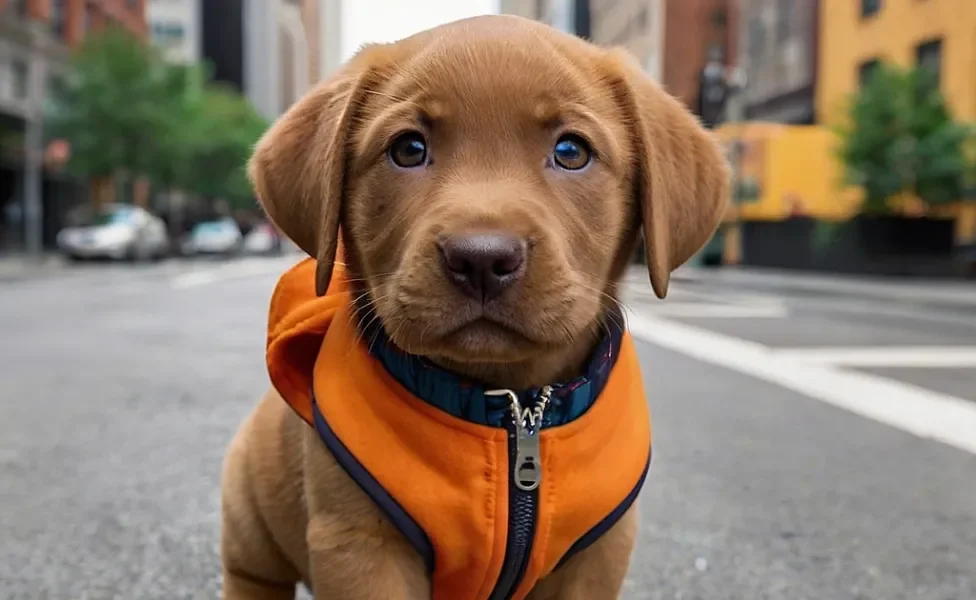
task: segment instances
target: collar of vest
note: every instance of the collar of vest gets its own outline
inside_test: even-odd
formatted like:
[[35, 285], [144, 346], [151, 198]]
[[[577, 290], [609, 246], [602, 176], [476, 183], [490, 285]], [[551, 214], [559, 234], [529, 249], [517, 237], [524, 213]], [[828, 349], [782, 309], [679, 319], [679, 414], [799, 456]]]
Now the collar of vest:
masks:
[[[316, 359], [323, 340], [337, 314], [347, 314], [351, 296], [343, 263], [337, 259], [331, 284], [325, 296], [317, 297], [314, 290], [315, 261], [309, 258], [298, 263], [280, 278], [272, 298], [269, 313], [267, 363], [272, 384], [306, 422], [314, 425], [313, 400], [309, 392]], [[410, 394], [445, 413], [477, 425], [502, 427], [511, 403], [506, 397], [485, 394], [490, 388], [476, 382], [468, 381], [417, 356], [405, 353], [394, 346], [379, 326], [365, 333], [364, 339], [375, 340], [370, 349], [370, 355], [382, 369]], [[563, 425], [579, 418], [594, 404], [601, 393], [616, 362], [624, 333], [620, 325], [624, 317], [617, 313], [606, 320], [605, 335], [590, 356], [582, 375], [570, 381], [551, 384], [550, 403], [542, 424], [543, 428]], [[523, 404], [537, 400], [542, 389], [513, 390]]]
[[[422, 357], [405, 353], [393, 345], [380, 326], [372, 326], [363, 338], [371, 340], [370, 353], [398, 383], [416, 397], [455, 417], [480, 425], [503, 427], [506, 419], [510, 419], [510, 400], [505, 396], [485, 394], [490, 388], [476, 382], [466, 380], [451, 372], [437, 366]], [[624, 316], [616, 314], [606, 319], [605, 334], [587, 361], [582, 375], [568, 382], [554, 383], [549, 386], [552, 390], [548, 408], [542, 422], [541, 428], [563, 425], [576, 419], [586, 412], [598, 398], [604, 387], [619, 354], [623, 331], [620, 326]], [[542, 392], [542, 387], [519, 391], [513, 390], [523, 406], [534, 403]]]

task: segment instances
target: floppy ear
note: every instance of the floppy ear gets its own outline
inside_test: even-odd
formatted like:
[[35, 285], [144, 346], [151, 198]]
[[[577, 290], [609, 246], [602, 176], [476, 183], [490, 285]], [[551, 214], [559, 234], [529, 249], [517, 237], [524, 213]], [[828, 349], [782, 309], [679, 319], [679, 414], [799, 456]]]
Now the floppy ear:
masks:
[[615, 91], [629, 118], [635, 152], [635, 188], [640, 207], [645, 239], [647, 267], [654, 292], [660, 299], [666, 296], [671, 272], [694, 255], [714, 234], [728, 206], [730, 186], [730, 175], [725, 155], [717, 141], [679, 101], [666, 92], [641, 71], [634, 60], [615, 50], [619, 76]]
[[347, 163], [347, 144], [372, 72], [365, 56], [370, 49], [366, 48], [333, 77], [321, 83], [296, 103], [270, 127], [257, 144], [248, 166], [248, 172], [258, 198], [271, 220], [304, 251], [317, 259], [316, 280], [316, 293], [321, 296], [325, 293], [331, 278], [339, 237], [339, 226]]

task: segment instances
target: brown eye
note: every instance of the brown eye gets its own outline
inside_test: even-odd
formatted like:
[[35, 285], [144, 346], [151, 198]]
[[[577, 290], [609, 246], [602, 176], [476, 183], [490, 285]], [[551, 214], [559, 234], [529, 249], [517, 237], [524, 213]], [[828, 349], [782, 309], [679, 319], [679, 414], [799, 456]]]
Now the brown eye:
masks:
[[588, 144], [581, 138], [575, 135], [564, 135], [558, 139], [553, 150], [553, 159], [556, 164], [564, 169], [573, 171], [581, 169], [588, 165], [591, 159], [591, 151]]
[[388, 153], [394, 164], [402, 168], [412, 168], [423, 166], [427, 161], [427, 144], [422, 134], [415, 132], [408, 132], [397, 137], [390, 146]]

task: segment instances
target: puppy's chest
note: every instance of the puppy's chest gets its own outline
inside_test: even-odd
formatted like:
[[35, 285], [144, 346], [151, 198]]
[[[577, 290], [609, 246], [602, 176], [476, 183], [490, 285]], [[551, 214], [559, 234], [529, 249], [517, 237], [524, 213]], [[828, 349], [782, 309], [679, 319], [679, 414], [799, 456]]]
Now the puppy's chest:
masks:
[[632, 505], [645, 480], [650, 460], [650, 425], [643, 393], [634, 394], [630, 383], [608, 384], [586, 412], [566, 424], [546, 420], [546, 408], [552, 408], [553, 399], [504, 391], [499, 396], [502, 402], [485, 408], [499, 411], [493, 425], [465, 418], [416, 397], [382, 390], [349, 371], [317, 372], [314, 388], [314, 426], [321, 440], [339, 464], [419, 553], [432, 577], [435, 600], [499, 600], [524, 597], [535, 583], [607, 533]]

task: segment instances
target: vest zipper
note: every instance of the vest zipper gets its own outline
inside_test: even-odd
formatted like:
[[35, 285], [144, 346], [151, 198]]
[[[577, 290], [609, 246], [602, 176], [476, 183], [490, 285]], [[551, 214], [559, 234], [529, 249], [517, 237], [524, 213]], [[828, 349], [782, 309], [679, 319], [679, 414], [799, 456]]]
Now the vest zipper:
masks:
[[551, 386], [544, 386], [533, 407], [523, 408], [516, 394], [510, 390], [496, 390], [486, 391], [486, 395], [507, 396], [510, 401], [511, 422], [505, 426], [508, 432], [509, 496], [509, 513], [505, 555], [498, 579], [489, 600], [509, 600], [523, 579], [530, 558], [534, 539], [538, 508], [538, 489], [542, 477], [539, 434], [552, 391]]

